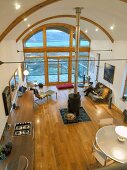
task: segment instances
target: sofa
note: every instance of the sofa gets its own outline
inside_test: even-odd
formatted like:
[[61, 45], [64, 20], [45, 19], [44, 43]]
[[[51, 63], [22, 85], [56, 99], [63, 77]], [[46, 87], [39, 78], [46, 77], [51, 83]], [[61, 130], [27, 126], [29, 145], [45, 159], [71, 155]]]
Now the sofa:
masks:
[[109, 102], [109, 98], [110, 100], [112, 96], [112, 90], [110, 88], [99, 82], [98, 82], [92, 92], [91, 91], [88, 95], [93, 101], [98, 102]]

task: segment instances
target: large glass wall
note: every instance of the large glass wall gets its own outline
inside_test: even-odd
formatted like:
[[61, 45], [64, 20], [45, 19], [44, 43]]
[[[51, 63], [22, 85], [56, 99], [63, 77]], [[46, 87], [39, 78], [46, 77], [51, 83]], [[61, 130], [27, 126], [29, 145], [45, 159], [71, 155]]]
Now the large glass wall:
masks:
[[69, 29], [68, 29], [64, 27], [48, 27], [46, 30], [46, 43], [47, 47], [69, 47], [70, 38]]
[[25, 47], [42, 47], [43, 45], [43, 33], [44, 32], [40, 31], [30, 37], [25, 43]]
[[27, 70], [29, 71], [29, 75], [27, 77], [27, 81], [30, 82], [34, 82], [41, 83], [45, 84], [45, 80], [44, 67], [44, 58], [33, 58], [31, 59], [25, 59], [26, 65]]
[[[55, 24], [52, 26], [53, 25], [49, 26], [40, 28], [40, 30], [35, 31], [33, 35], [28, 36], [28, 34], [24, 40], [24, 47], [26, 66], [29, 71], [29, 75], [27, 77], [27, 81], [33, 82], [36, 81], [39, 83], [42, 83], [48, 85], [52, 84], [56, 84], [64, 82], [74, 82], [75, 64], [75, 37], [73, 33], [74, 32], [74, 28], [70, 26], [63, 24], [65, 25], [59, 25]], [[90, 42], [83, 33], [81, 33], [80, 40], [80, 54], [78, 64], [78, 82], [83, 82], [83, 76], [88, 74], [88, 63], [90, 47]]]
[[[86, 39], [81, 33], [80, 38], [80, 47], [89, 47], [90, 45], [90, 43], [88, 39]], [[73, 34], [73, 46], [77, 45], [76, 44], [76, 37], [75, 39], [76, 34], [74, 32]]]
[[[89, 53], [87, 52], [80, 52], [80, 55], [78, 61], [78, 82], [83, 82], [84, 76], [87, 76], [88, 72], [88, 68], [89, 62], [88, 61]], [[72, 66], [72, 82], [74, 82], [75, 70], [75, 53], [73, 53]]]

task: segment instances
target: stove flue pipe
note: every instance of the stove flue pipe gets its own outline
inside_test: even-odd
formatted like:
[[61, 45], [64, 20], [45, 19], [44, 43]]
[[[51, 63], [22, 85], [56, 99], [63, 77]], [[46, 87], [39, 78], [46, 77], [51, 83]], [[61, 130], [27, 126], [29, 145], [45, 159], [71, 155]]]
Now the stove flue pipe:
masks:
[[83, 8], [79, 7], [77, 7], [75, 8], [76, 12], [76, 39], [75, 54], [75, 74], [74, 89], [74, 94], [77, 94], [78, 80], [78, 63], [79, 53], [80, 39], [80, 19], [81, 9]]

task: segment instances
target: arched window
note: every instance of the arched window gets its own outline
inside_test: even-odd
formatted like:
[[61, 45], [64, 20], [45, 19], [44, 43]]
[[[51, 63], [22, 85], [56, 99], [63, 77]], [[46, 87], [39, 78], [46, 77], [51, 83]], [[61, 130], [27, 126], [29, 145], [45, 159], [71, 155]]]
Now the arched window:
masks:
[[33, 35], [28, 39], [26, 41], [24, 45], [26, 46], [24, 47], [43, 47], [43, 33], [44, 32], [40, 31], [38, 32]]
[[68, 28], [62, 27], [48, 27], [46, 30], [46, 37], [47, 47], [69, 47], [70, 39], [70, 32]]
[[[90, 45], [90, 41], [89, 43], [88, 38], [87, 40], [81, 32], [80, 35], [80, 47], [89, 47]], [[73, 46], [77, 45], [76, 44], [76, 35], [77, 34], [73, 33]]]
[[[26, 64], [27, 69], [29, 70], [28, 81], [35, 81], [48, 85], [57, 84], [63, 82], [74, 82], [75, 62], [75, 37], [74, 32], [75, 28], [72, 26], [65, 24], [48, 24], [33, 30], [33, 36], [32, 34], [31, 36], [32, 32], [24, 38], [24, 43], [25, 61], [29, 63]], [[83, 82], [83, 76], [88, 74], [88, 63], [90, 47], [90, 41], [85, 34], [81, 31], [80, 38], [80, 50], [79, 48], [80, 53], [78, 65], [78, 82]]]

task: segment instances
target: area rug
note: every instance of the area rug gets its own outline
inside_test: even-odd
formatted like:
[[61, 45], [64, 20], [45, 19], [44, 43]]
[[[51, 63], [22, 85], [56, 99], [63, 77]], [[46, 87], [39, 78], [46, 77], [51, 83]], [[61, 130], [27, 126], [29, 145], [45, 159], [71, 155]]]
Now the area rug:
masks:
[[63, 120], [64, 124], [73, 123], [83, 122], [87, 121], [91, 121], [91, 120], [87, 113], [86, 112], [83, 107], [80, 107], [79, 114], [80, 112], [79, 116], [76, 117], [76, 119], [69, 121], [65, 118], [65, 114], [68, 113], [68, 109], [66, 108], [60, 109], [61, 116]]

